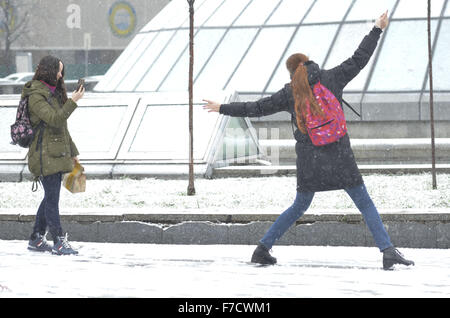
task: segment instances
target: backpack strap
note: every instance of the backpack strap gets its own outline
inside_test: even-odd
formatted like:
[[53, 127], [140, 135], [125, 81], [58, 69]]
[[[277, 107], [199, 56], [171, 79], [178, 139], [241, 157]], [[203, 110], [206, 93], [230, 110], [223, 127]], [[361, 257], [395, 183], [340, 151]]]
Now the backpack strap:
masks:
[[[42, 177], [43, 175], [43, 166], [42, 162], [43, 150], [42, 144], [44, 131], [46, 126], [46, 124], [42, 119], [37, 126], [35, 130], [39, 130], [38, 138], [36, 144], [36, 152], [39, 151], [40, 167], [40, 171]], [[38, 185], [40, 181], [39, 177], [36, 177], [33, 182], [32, 187], [32, 191], [34, 192], [38, 189]], [[54, 106], [53, 105], [50, 100], [50, 98], [47, 98], [47, 102], [49, 103], [52, 108]]]
[[294, 116], [291, 112], [291, 126], [293, 134], [294, 135], [295, 135], [294, 120]]
[[41, 183], [40, 177], [36, 177], [33, 179], [32, 186], [32, 192], [36, 192], [38, 189], [40, 183], [42, 187], [42, 181]]
[[[357, 116], [361, 118], [361, 115], [347, 102], [343, 99], [342, 98], [343, 103], [353, 111]], [[314, 93], [314, 88], [316, 88], [316, 85], [320, 90], [320, 85], [321, 85], [320, 81], [314, 85], [313, 91]]]
[[361, 115], [347, 102], [343, 99], [342, 98], [343, 103], [353, 111], [357, 116], [361, 118]]
[[36, 128], [36, 130], [38, 130], [39, 131], [38, 138], [36, 145], [36, 151], [38, 151], [40, 146], [42, 145], [43, 133], [45, 126], [45, 122], [41, 120]]
[[[37, 128], [39, 128], [39, 132], [38, 139], [36, 145], [36, 151], [40, 150], [39, 151], [40, 165], [40, 171], [42, 176], [43, 174], [43, 167], [42, 160], [43, 150], [42, 143], [45, 126], [45, 122], [43, 121], [41, 121], [38, 126]], [[36, 189], [37, 191], [37, 186]]]

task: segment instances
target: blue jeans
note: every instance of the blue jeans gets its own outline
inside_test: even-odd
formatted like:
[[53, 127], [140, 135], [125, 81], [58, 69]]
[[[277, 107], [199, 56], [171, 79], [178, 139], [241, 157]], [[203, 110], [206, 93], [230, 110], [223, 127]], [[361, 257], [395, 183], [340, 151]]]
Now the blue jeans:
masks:
[[54, 241], [55, 241], [58, 236], [62, 236], [63, 232], [60, 221], [59, 206], [60, 191], [62, 180], [62, 173], [57, 173], [49, 176], [40, 177], [45, 193], [44, 197], [37, 212], [35, 224], [33, 230], [33, 234], [36, 233], [45, 234], [47, 225]]
[[[376, 244], [381, 251], [391, 246], [392, 246], [390, 239], [382, 223], [382, 221], [375, 206], [370, 197], [364, 184], [352, 188], [344, 189], [354, 202], [357, 207], [362, 214], [367, 225], [372, 234]], [[300, 218], [309, 207], [315, 194], [314, 192], [297, 192], [296, 198], [293, 204], [285, 211], [280, 215], [265, 235], [260, 241], [264, 246], [270, 249], [273, 245], [288, 229], [296, 220]]]

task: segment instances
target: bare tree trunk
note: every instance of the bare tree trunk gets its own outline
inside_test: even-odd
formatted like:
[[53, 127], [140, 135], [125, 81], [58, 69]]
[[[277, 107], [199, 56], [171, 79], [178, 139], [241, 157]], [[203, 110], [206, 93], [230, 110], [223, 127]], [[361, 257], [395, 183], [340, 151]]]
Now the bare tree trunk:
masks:
[[431, 0], [428, 0], [427, 16], [428, 23], [427, 24], [428, 32], [428, 41], [429, 75], [430, 97], [430, 115], [431, 137], [432, 159], [432, 185], [433, 189], [437, 189], [436, 173], [435, 162], [435, 141], [434, 120], [434, 116], [433, 93], [433, 88], [432, 65], [432, 57], [431, 34], [431, 25], [430, 20], [431, 20], [430, 16], [431, 8]]
[[0, 14], [3, 18], [3, 22], [0, 26], [3, 32], [4, 42], [4, 49], [2, 53], [2, 62], [1, 64], [5, 65], [8, 74], [13, 73], [13, 67], [11, 57], [11, 31], [10, 29], [12, 16], [11, 15], [11, 4], [9, 0], [2, 0], [0, 3], [0, 10], [1, 10]]
[[30, 28], [29, 17], [34, 10], [39, 4], [30, 0], [0, 0], [0, 15], [3, 21], [0, 26], [3, 32], [0, 35], [4, 40], [4, 50], [2, 48], [0, 64], [5, 65], [7, 72], [11, 73], [15, 71], [15, 66], [14, 55], [11, 49], [14, 42], [21, 38], [27, 38]]
[[194, 61], [193, 38], [194, 16], [194, 0], [188, 0], [189, 6], [190, 23], [189, 42], [189, 51], [190, 55], [189, 66], [189, 183], [187, 191], [187, 195], [195, 195], [194, 178], [193, 155], [193, 65]]
[[[7, 71], [8, 75], [9, 74], [13, 72], [12, 66], [13, 68], [11, 57], [11, 52], [10, 48], [11, 44], [10, 43], [8, 39], [7, 41], [8, 34], [6, 34], [5, 37], [5, 48], [3, 52], [2, 53], [2, 63], [5, 67]], [[9, 32], [4, 31], [7, 33]]]

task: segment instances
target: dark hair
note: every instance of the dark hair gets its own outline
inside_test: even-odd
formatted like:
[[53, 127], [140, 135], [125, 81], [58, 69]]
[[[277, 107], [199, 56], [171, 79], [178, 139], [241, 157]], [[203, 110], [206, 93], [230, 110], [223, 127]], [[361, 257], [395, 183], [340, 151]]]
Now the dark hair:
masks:
[[49, 55], [42, 58], [39, 63], [36, 70], [33, 80], [38, 80], [43, 81], [52, 86], [56, 86], [54, 94], [62, 106], [67, 100], [67, 95], [64, 80], [64, 62], [63, 64], [62, 77], [57, 81], [57, 75], [59, 71], [59, 62], [63, 63], [61, 60], [55, 57]]

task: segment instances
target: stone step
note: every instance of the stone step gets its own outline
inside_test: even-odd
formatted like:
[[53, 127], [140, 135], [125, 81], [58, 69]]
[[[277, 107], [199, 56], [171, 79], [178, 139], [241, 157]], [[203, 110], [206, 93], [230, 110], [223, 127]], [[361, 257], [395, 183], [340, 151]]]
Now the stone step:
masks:
[[[402, 138], [396, 139], [390, 138], [388, 139], [351, 139], [351, 145], [357, 162], [363, 164], [423, 164], [431, 162], [431, 139], [425, 138]], [[268, 161], [275, 165], [282, 164], [295, 163], [296, 156], [295, 149], [295, 145], [296, 141], [292, 139], [268, 139], [264, 140], [259, 140], [260, 146]], [[436, 163], [450, 163], [450, 138], [435, 138], [435, 147]]]
[[[235, 166], [230, 166], [218, 168], [215, 168], [213, 172], [213, 178], [240, 177], [262, 177], [273, 176], [296, 175], [296, 165], [237, 165]], [[432, 164], [372, 164], [368, 165], [362, 164], [358, 164], [358, 167], [361, 173], [384, 173], [418, 173], [431, 172], [432, 168]], [[435, 169], [437, 173], [450, 173], [450, 164], [436, 164]]]
[[[395, 138], [430, 138], [430, 122], [425, 120], [417, 121], [407, 120], [409, 121], [402, 121], [347, 121], [348, 132], [351, 139], [372, 139]], [[279, 120], [265, 121], [258, 119], [251, 118], [252, 125], [259, 139], [293, 139], [293, 132], [290, 120]], [[450, 138], [450, 120], [436, 120], [434, 124], [435, 128], [435, 138]]]

